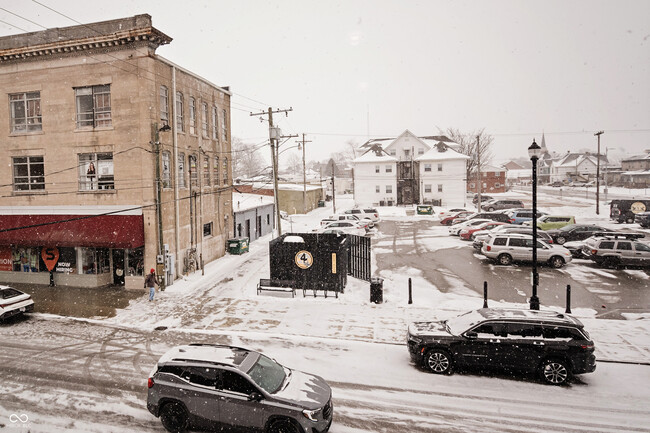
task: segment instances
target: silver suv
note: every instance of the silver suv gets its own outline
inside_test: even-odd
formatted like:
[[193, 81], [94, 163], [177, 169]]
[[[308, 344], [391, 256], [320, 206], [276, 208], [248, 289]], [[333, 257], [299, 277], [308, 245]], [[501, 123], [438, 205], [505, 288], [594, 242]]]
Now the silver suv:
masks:
[[192, 344], [175, 347], [162, 356], [149, 376], [147, 407], [152, 414], [160, 418], [163, 425], [169, 432], [181, 432], [191, 428], [229, 428], [270, 433], [322, 433], [328, 431], [332, 421], [331, 389], [323, 378], [284, 367], [272, 359], [258, 352], [238, 347], [207, 344]]
[[636, 233], [622, 233], [618, 234], [597, 233], [596, 235], [586, 240], [582, 248], [583, 254], [595, 262], [600, 266], [608, 267], [631, 266], [650, 267], [650, 246], [646, 243], [636, 240], [645, 236], [644, 234]]
[[[481, 253], [487, 257], [495, 260], [502, 265], [509, 265], [514, 261], [532, 261], [532, 254], [533, 246], [532, 235], [509, 233], [492, 235], [482, 246]], [[560, 268], [573, 259], [569, 250], [560, 246], [552, 246], [545, 242], [537, 239], [537, 262], [548, 262], [553, 268]]]

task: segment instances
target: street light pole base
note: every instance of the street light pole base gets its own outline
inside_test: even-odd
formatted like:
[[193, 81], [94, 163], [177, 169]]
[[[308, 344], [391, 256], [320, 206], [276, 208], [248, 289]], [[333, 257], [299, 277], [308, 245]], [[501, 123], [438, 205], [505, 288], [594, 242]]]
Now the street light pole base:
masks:
[[530, 302], [530, 310], [539, 310], [540, 308], [540, 302], [538, 297], [536, 296], [532, 296], [530, 299], [529, 304]]

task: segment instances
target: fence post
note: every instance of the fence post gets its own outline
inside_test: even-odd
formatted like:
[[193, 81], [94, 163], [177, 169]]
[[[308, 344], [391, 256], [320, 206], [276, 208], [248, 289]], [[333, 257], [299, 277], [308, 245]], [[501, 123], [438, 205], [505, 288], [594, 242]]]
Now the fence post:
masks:
[[488, 285], [487, 281], [484, 281], [483, 294], [484, 297], [483, 308], [488, 308]]
[[570, 314], [571, 314], [571, 309], [570, 305], [571, 301], [571, 286], [569, 285], [567, 285], [566, 292], [566, 306], [565, 313]]
[[412, 304], [413, 303], [412, 296], [412, 280], [410, 277], [408, 280], [408, 304]]

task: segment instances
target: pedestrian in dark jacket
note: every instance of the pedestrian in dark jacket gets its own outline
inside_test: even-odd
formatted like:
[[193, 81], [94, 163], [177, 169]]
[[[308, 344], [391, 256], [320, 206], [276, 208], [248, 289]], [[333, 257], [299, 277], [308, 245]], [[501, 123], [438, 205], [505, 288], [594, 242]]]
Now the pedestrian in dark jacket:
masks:
[[150, 272], [146, 277], [145, 280], [145, 288], [149, 288], [149, 301], [153, 301], [154, 299], [155, 290], [155, 286], [158, 285], [155, 274], [155, 269], [151, 267]]

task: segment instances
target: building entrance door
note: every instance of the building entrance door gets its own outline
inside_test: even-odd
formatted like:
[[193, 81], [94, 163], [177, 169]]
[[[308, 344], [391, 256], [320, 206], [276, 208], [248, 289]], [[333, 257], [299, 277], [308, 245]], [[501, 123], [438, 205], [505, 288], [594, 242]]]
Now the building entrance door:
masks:
[[125, 272], [124, 265], [125, 267], [124, 249], [112, 249], [113, 265], [113, 283], [117, 285], [125, 285]]

